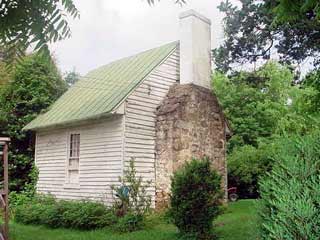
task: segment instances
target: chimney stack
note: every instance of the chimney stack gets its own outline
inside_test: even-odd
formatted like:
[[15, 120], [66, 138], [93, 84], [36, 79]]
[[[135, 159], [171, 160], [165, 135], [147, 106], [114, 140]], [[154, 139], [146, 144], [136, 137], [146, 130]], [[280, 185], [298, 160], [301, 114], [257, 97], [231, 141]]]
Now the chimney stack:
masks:
[[180, 19], [180, 84], [193, 84], [201, 86], [210, 89], [211, 87], [211, 20], [205, 17], [193, 10], [188, 10], [188, 11], [181, 13], [179, 17]]

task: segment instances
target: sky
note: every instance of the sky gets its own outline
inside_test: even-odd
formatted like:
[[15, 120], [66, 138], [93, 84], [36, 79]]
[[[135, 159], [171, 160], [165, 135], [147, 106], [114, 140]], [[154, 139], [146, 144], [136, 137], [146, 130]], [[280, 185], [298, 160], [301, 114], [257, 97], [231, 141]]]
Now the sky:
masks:
[[221, 0], [187, 0], [187, 4], [182, 6], [178, 4], [174, 4], [175, 0], [162, 0], [153, 6], [149, 6], [146, 0], [73, 0], [80, 12], [80, 19], [70, 19], [69, 22], [72, 32], [72, 37], [53, 44], [49, 47], [57, 60], [58, 65], [62, 72], [74, 70], [83, 75], [89, 71], [115, 60], [138, 53], [142, 51], [156, 47], [172, 41], [178, 40], [179, 26], [179, 21], [178, 17], [181, 12], [191, 9], [195, 10], [212, 20], [212, 47], [215, 47], [222, 42], [223, 38], [222, 15], [217, 8]]

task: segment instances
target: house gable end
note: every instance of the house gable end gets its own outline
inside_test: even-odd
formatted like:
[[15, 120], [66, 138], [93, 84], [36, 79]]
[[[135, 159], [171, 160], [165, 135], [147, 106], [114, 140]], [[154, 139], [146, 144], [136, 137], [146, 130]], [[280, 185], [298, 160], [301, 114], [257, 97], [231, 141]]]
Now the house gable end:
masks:
[[128, 97], [125, 102], [125, 112], [124, 147], [124, 161], [123, 159], [124, 169], [126, 169], [131, 159], [134, 159], [138, 175], [141, 175], [145, 181], [151, 181], [152, 183], [150, 189], [148, 189], [149, 194], [153, 197], [153, 202], [154, 204], [155, 190], [155, 157], [156, 141], [155, 143], [156, 130], [155, 126], [156, 122], [156, 110], [161, 105], [167, 94], [171, 86], [172, 86], [179, 82], [180, 78], [179, 67], [179, 49], [177, 48], [158, 66], [154, 69]]

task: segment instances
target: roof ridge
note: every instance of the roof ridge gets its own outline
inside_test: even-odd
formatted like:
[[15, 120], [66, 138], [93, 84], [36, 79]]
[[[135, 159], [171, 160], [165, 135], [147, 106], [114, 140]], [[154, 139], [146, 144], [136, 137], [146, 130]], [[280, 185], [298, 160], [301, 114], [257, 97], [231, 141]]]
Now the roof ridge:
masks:
[[95, 71], [108, 66], [112, 64], [116, 63], [120, 61], [135, 57], [136, 56], [146, 53], [150, 51], [152, 51], [163, 47], [168, 46], [175, 43], [176, 45], [179, 44], [179, 40], [177, 40], [175, 41], [169, 42], [165, 44], [157, 46], [157, 47], [150, 48], [125, 57], [123, 57], [113, 60], [106, 64], [99, 66], [96, 68], [87, 72], [84, 77], [89, 74]]

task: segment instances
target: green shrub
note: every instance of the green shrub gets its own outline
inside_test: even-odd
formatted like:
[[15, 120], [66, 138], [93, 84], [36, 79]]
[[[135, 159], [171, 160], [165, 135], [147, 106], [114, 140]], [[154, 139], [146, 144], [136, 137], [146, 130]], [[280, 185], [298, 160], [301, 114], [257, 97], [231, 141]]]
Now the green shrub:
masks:
[[40, 204], [41, 203], [32, 203], [28, 204], [25, 204], [17, 206], [15, 210], [15, 214], [14, 218], [16, 222], [24, 224], [31, 224], [35, 225], [42, 224], [42, 220], [43, 214], [48, 206]]
[[14, 203], [14, 208], [15, 220], [20, 223], [26, 224], [45, 225], [52, 228], [69, 228], [87, 230], [101, 228], [113, 225], [115, 230], [122, 232], [129, 232], [141, 229], [144, 225], [144, 221], [150, 208], [151, 200], [151, 196], [147, 194], [147, 189], [151, 183], [143, 181], [142, 177], [137, 176], [133, 160], [131, 160], [128, 170], [126, 170], [123, 178], [120, 178], [120, 186], [112, 188], [116, 196], [113, 208], [107, 208], [101, 203], [82, 201], [67, 201], [63, 200], [57, 201], [54, 197], [46, 195], [37, 195], [33, 196], [26, 193], [20, 194], [12, 193], [11, 198]]
[[45, 196], [38, 196], [28, 203], [17, 206], [15, 210], [15, 220], [20, 223], [26, 224], [45, 225], [52, 228], [57, 228], [59, 227], [86, 230], [106, 227], [116, 223], [117, 219], [112, 210], [107, 208], [101, 203], [81, 201], [63, 201], [65, 200], [58, 201], [51, 197]]
[[231, 154], [229, 154], [227, 158], [228, 164], [228, 187], [237, 187], [240, 198], [255, 198], [259, 197], [258, 188], [258, 179], [267, 172], [270, 171], [273, 161], [271, 156], [272, 154], [270, 150], [271, 148], [275, 148], [276, 142], [259, 144], [260, 146], [256, 147], [249, 145], [245, 145], [241, 147], [236, 147]]
[[10, 209], [14, 211], [16, 207], [29, 203], [31, 200], [32, 202], [32, 196], [31, 198], [28, 194], [22, 193], [18, 193], [14, 191], [10, 192], [9, 195]]
[[211, 238], [211, 234], [212, 222], [219, 213], [219, 205], [221, 204], [223, 195], [221, 189], [221, 178], [217, 172], [213, 169], [209, 160], [208, 159], [198, 160], [193, 159], [182, 168], [175, 173], [172, 179], [171, 189], [172, 193], [171, 198], [171, 206], [169, 213], [174, 223], [178, 228], [181, 234], [185, 236], [193, 236], [198, 239], [207, 239]]
[[59, 202], [60, 203], [48, 204], [42, 204], [46, 207], [41, 216], [41, 224], [45, 225], [51, 228], [56, 228], [63, 227], [68, 228], [69, 226], [70, 225], [66, 225], [64, 220], [62, 217], [65, 210], [66, 212], [67, 207], [61, 203]]
[[31, 197], [25, 193], [19, 194], [12, 192], [9, 196], [14, 200], [13, 205], [10, 201], [10, 205], [13, 211], [15, 220], [18, 222], [25, 224], [42, 224], [43, 220], [44, 213], [55, 204], [55, 199], [51, 196], [38, 195]]
[[143, 228], [144, 224], [144, 217], [141, 215], [129, 213], [119, 219], [118, 223], [115, 226], [115, 230], [119, 232], [125, 233], [126, 232], [131, 232], [139, 230]]
[[282, 141], [282, 146], [275, 155], [275, 163], [271, 172], [260, 181], [260, 189], [261, 197], [259, 213], [261, 222], [260, 226], [261, 240], [270, 240], [315, 239], [319, 239], [320, 233], [320, 137], [320, 133], [308, 136], [287, 138]]
[[90, 229], [102, 228], [113, 224], [116, 222], [116, 218], [112, 212], [107, 210], [103, 204], [92, 202], [73, 202], [71, 205], [70, 202], [65, 205], [66, 201], [65, 200], [63, 205], [61, 201], [59, 205], [66, 206], [68, 206], [63, 213], [62, 216], [63, 221], [66, 226], [70, 226], [70, 228], [83, 229], [85, 230]]

